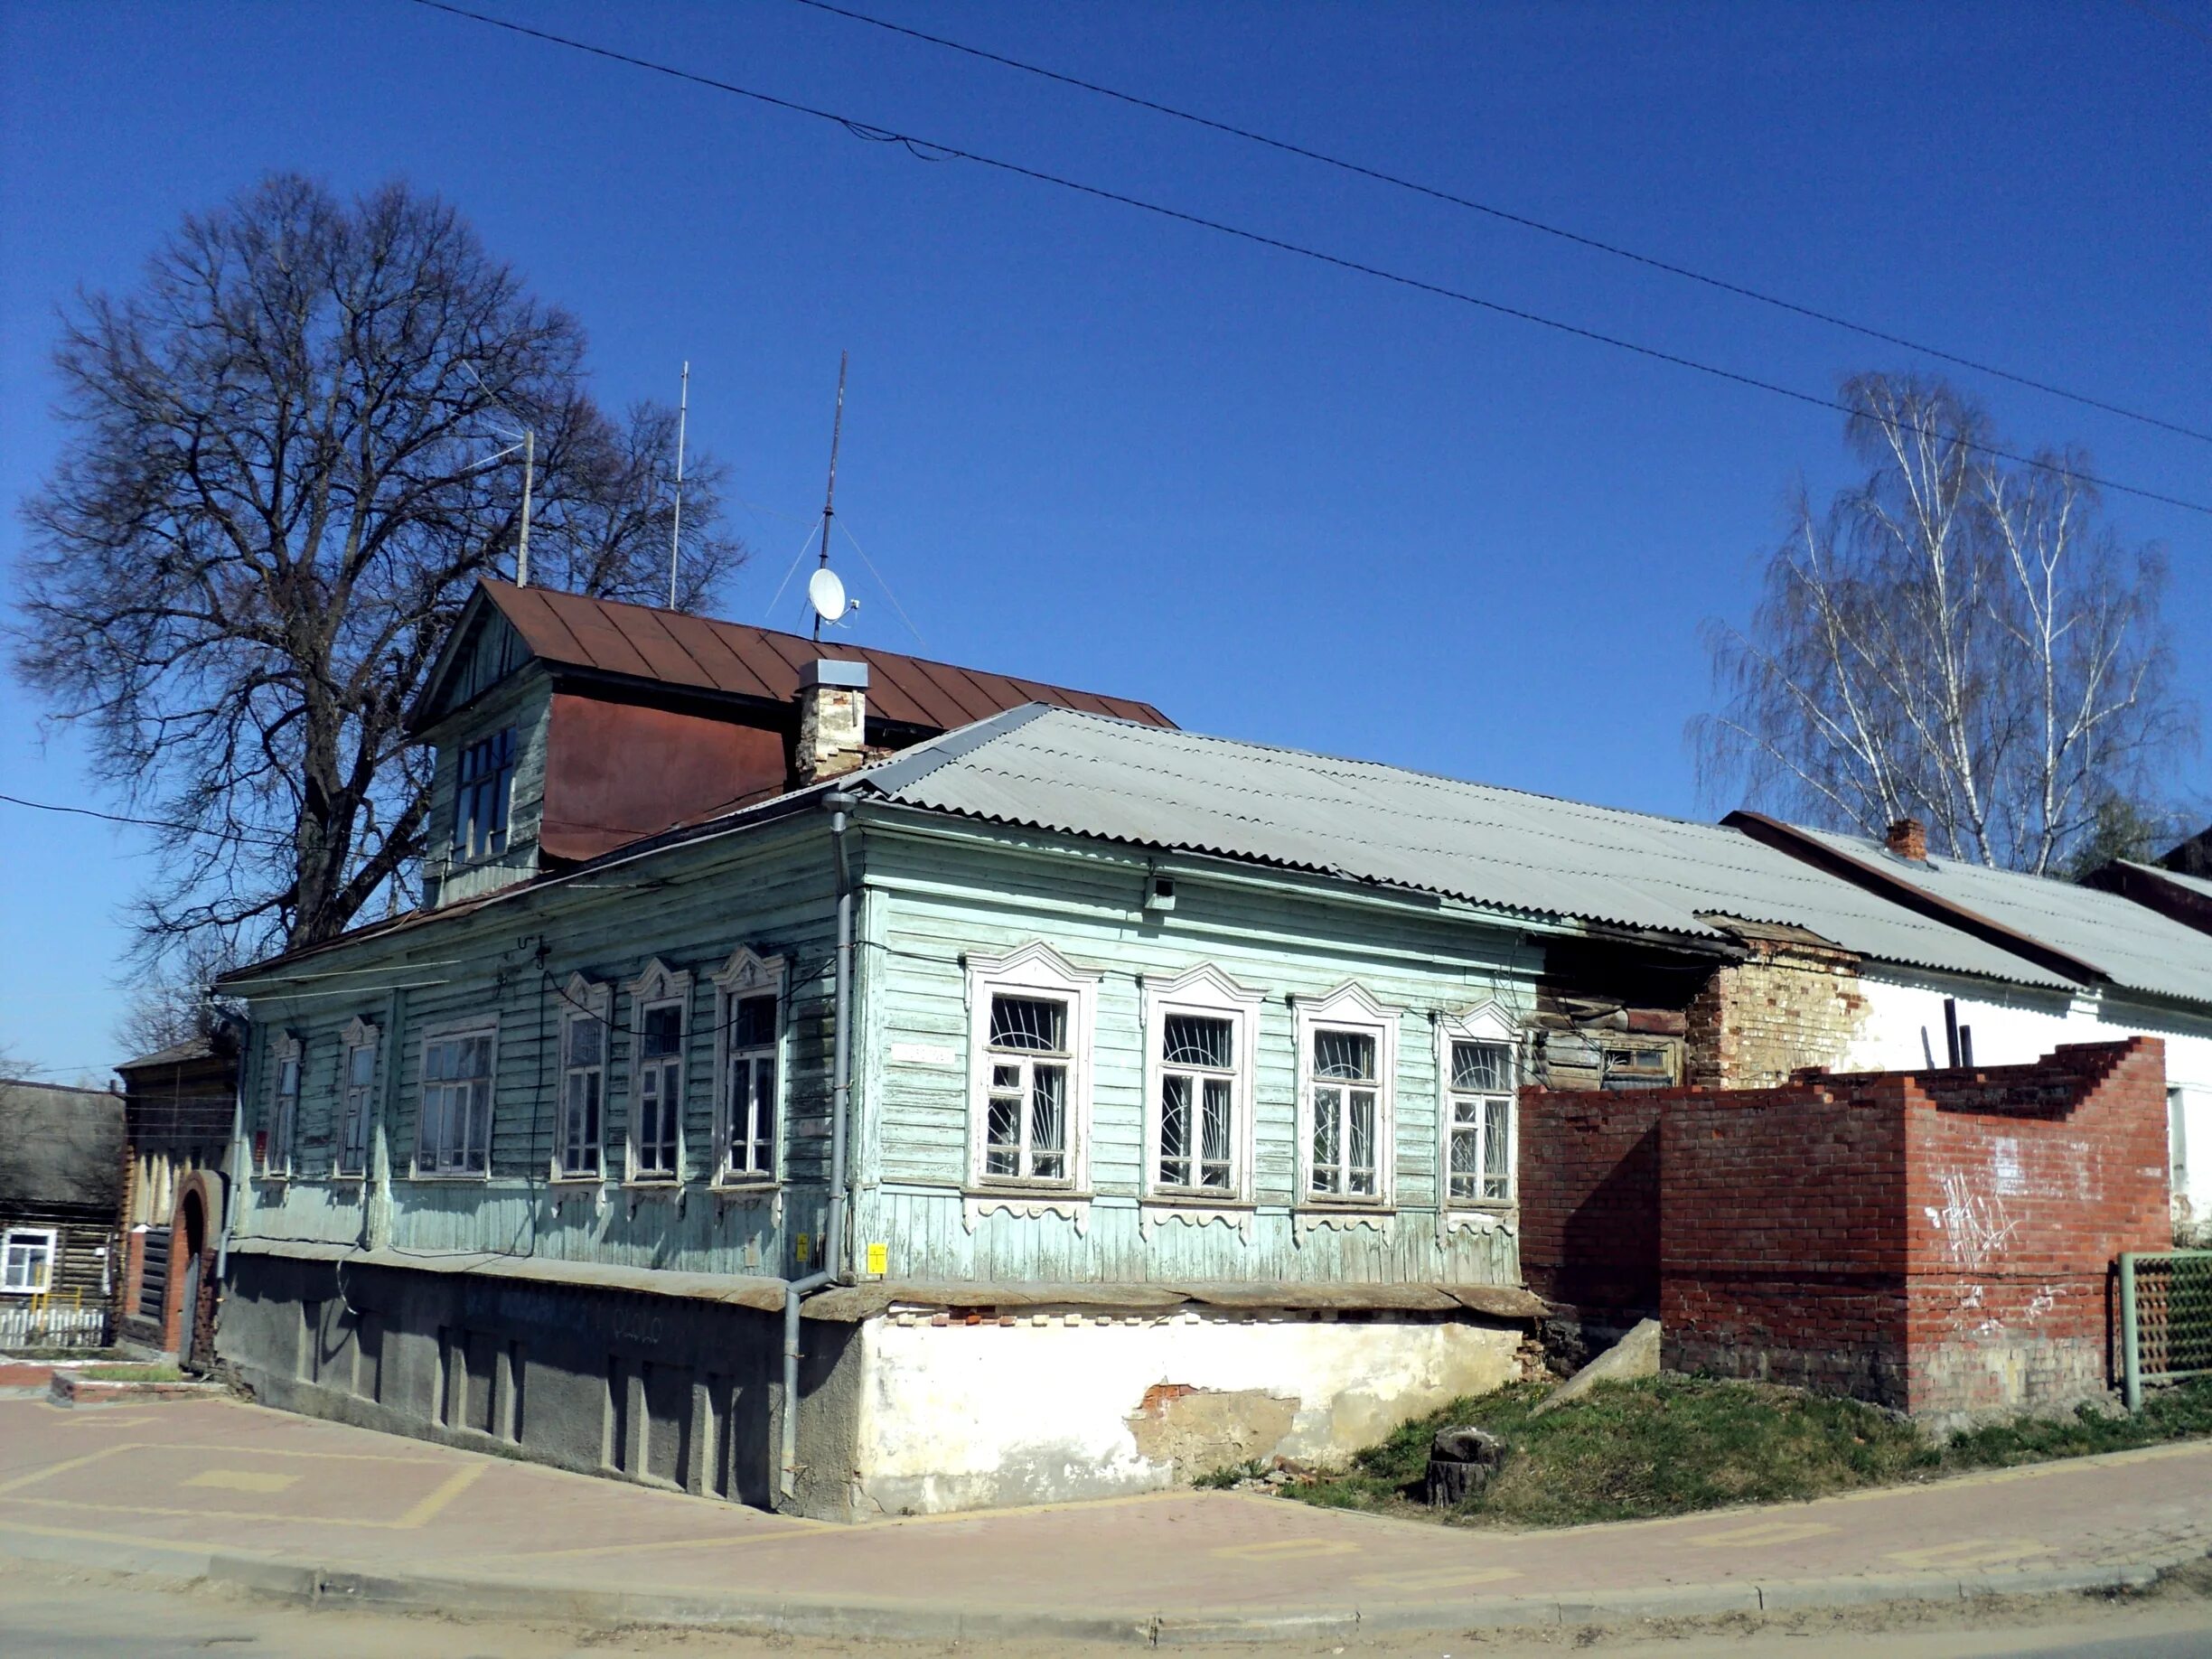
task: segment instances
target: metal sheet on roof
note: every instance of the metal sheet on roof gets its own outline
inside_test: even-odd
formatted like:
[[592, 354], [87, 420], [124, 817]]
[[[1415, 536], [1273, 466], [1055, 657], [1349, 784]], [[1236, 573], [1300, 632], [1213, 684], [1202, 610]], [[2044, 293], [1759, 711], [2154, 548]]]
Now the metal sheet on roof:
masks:
[[945, 731], [1024, 704], [1042, 702], [1154, 726], [1171, 724], [1149, 704], [976, 670], [869, 647], [814, 642], [795, 634], [562, 592], [486, 581], [483, 588], [537, 656], [549, 662], [702, 689], [787, 702], [797, 695], [800, 671], [807, 662], [821, 657], [866, 662], [871, 670], [870, 713], [895, 724]]
[[1935, 857], [1923, 865], [1898, 858], [1872, 839], [1826, 831], [1801, 830], [1808, 838], [1879, 868], [1885, 875], [1919, 888], [2093, 966], [2123, 989], [2155, 996], [2212, 1003], [2212, 937], [2119, 895], [2064, 881]]
[[1008, 824], [1336, 875], [1523, 913], [1704, 938], [1720, 936], [1708, 914], [1804, 928], [1870, 959], [2057, 988], [2067, 982], [1997, 948], [1901, 909], [1722, 826], [1656, 817], [1443, 778], [1373, 763], [1340, 759], [1046, 708], [1018, 710], [907, 752], [852, 779], [901, 802]]

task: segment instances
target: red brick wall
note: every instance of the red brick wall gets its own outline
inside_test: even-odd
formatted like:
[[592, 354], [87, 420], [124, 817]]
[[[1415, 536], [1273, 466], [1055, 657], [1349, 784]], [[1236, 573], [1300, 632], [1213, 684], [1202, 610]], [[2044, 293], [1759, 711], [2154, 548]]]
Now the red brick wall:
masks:
[[1520, 1251], [1523, 1274], [1529, 1286], [1549, 1300], [1579, 1308], [1640, 1312], [1655, 1310], [1659, 1304], [1659, 1092], [1556, 1092], [1532, 1088], [1523, 1091], [1520, 1104]]
[[1668, 1368], [1772, 1380], [1855, 1395], [1928, 1415], [2067, 1404], [2108, 1387], [2114, 1324], [2110, 1270], [2120, 1252], [2165, 1247], [2168, 1210], [2163, 1045], [2139, 1037], [2125, 1044], [2068, 1047], [2033, 1065], [1935, 1073], [1817, 1076], [1769, 1090], [1678, 1090], [1642, 1094], [1523, 1092], [1522, 1154], [1523, 1275], [1542, 1295], [1582, 1306], [1630, 1307], [1655, 1283]]

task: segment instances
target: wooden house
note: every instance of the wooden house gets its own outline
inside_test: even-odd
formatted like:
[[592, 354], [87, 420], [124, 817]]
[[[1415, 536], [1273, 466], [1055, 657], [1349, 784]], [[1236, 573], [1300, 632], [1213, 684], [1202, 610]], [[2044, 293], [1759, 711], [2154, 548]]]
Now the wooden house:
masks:
[[122, 1101], [107, 1091], [0, 1080], [0, 1347], [100, 1346], [108, 1341], [122, 1173]]

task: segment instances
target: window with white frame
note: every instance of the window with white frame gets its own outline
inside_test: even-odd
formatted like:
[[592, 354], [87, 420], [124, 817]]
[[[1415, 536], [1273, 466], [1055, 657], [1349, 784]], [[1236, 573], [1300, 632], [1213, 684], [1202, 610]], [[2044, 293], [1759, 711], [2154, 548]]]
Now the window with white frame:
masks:
[[556, 1178], [595, 1178], [601, 1176], [605, 1068], [609, 1038], [608, 1023], [609, 987], [592, 984], [577, 973], [564, 986], [561, 1043], [560, 1126], [555, 1158]]
[[298, 1126], [305, 1054], [301, 1039], [288, 1033], [278, 1035], [272, 1046], [274, 1073], [264, 1164], [265, 1173], [273, 1178], [290, 1175]]
[[426, 1176], [488, 1174], [495, 1071], [496, 1026], [482, 1025], [426, 1034], [421, 1064], [416, 1172]]
[[49, 1229], [9, 1229], [0, 1242], [0, 1294], [41, 1295], [52, 1290], [57, 1251], [58, 1232]]
[[971, 1170], [978, 1183], [1082, 1189], [1087, 1178], [1090, 1053], [1099, 975], [1074, 970], [1048, 947], [1039, 942], [1005, 958], [970, 958]]
[[1247, 1200], [1251, 1163], [1253, 1054], [1261, 993], [1245, 989], [1210, 966], [1201, 966], [1165, 984], [1147, 983], [1145, 992], [1150, 1167], [1148, 1186], [1154, 1196], [1203, 1203]]
[[376, 1026], [358, 1017], [350, 1023], [343, 1035], [340, 1136], [334, 1152], [334, 1173], [341, 1177], [366, 1176], [374, 1110], [374, 1089], [380, 1033]]
[[735, 1184], [768, 1182], [776, 1178], [780, 1112], [780, 1054], [785, 966], [782, 957], [763, 958], [742, 946], [714, 978], [717, 989], [717, 1179]]
[[1299, 1100], [1304, 1198], [1308, 1202], [1382, 1205], [1391, 1202], [1393, 1181], [1393, 1121], [1397, 1017], [1355, 985], [1346, 985], [1322, 1000], [1297, 1004], [1297, 1028], [1300, 1069]]
[[1440, 1148], [1447, 1204], [1466, 1206], [1510, 1203], [1514, 1197], [1514, 1117], [1517, 1074], [1513, 1024], [1494, 1003], [1465, 1015], [1440, 1019], [1438, 1024], [1439, 1074], [1442, 1082], [1439, 1119], [1444, 1140]]
[[685, 1048], [688, 1036], [691, 975], [673, 972], [656, 959], [630, 988], [632, 1013], [631, 1103], [626, 1178], [633, 1182], [672, 1183], [682, 1178], [682, 1125], [686, 1092]]

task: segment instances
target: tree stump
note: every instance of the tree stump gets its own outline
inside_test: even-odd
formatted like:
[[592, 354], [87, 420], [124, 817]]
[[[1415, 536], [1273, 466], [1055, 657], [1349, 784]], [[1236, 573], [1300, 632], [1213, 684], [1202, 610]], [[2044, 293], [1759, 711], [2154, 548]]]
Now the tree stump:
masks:
[[1434, 1438], [1425, 1481], [1425, 1499], [1430, 1506], [1454, 1507], [1485, 1490], [1504, 1460], [1507, 1443], [1485, 1430], [1470, 1427], [1443, 1429]]

